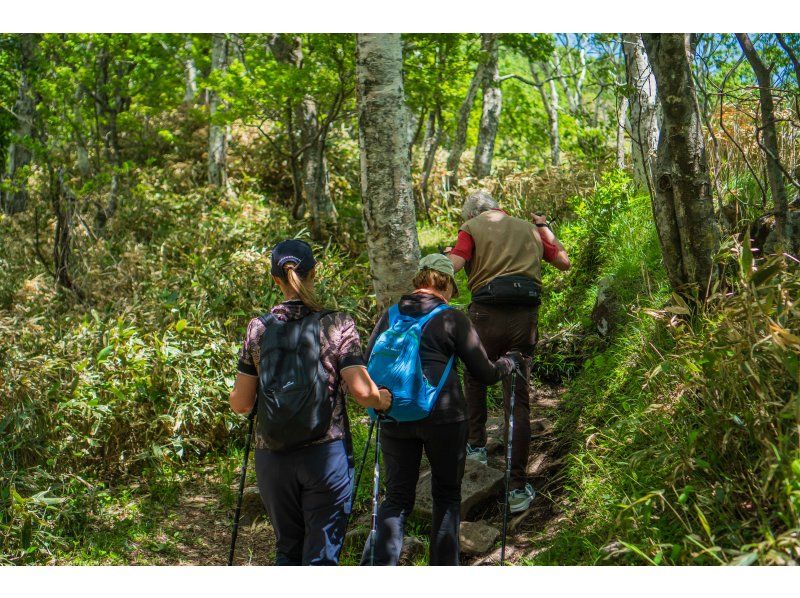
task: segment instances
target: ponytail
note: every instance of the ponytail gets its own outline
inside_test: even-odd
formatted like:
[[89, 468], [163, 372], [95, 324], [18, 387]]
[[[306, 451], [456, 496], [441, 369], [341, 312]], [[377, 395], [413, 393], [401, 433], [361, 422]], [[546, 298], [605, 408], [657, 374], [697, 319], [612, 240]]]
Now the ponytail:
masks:
[[290, 263], [283, 266], [284, 275], [284, 279], [295, 294], [307, 307], [313, 311], [321, 311], [322, 305], [316, 295], [313, 285], [313, 270], [304, 276], [297, 273], [295, 269], [295, 264]]

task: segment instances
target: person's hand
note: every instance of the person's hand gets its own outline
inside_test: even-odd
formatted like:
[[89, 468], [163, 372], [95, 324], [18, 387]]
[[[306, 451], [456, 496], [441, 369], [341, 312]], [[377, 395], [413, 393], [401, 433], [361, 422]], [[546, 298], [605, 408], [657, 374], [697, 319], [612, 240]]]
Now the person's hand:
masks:
[[392, 394], [387, 388], [381, 387], [379, 390], [379, 402], [378, 406], [375, 410], [378, 414], [383, 415], [389, 412], [392, 406], [393, 399]]
[[518, 351], [509, 351], [503, 356], [511, 361], [513, 365], [512, 371], [516, 371], [518, 374], [523, 375], [523, 368], [524, 358], [522, 354]]
[[443, 249], [441, 253], [444, 255], [446, 255], [450, 254], [453, 248], [454, 247], [448, 246]]
[[532, 218], [534, 223], [538, 225], [547, 225], [547, 218], [545, 215], [539, 214], [534, 213]]

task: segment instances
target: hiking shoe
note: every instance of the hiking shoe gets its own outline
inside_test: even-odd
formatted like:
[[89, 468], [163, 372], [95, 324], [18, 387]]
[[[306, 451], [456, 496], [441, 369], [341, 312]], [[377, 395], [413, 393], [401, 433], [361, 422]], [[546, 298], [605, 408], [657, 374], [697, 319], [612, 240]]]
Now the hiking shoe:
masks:
[[509, 511], [512, 513], [516, 513], [524, 511], [528, 509], [536, 494], [536, 492], [530, 484], [526, 484], [524, 489], [517, 489], [510, 491], [508, 496], [509, 506]]
[[488, 458], [487, 449], [484, 447], [472, 447], [467, 443], [466, 454], [466, 458], [470, 460], [477, 461], [484, 465], [488, 465]]

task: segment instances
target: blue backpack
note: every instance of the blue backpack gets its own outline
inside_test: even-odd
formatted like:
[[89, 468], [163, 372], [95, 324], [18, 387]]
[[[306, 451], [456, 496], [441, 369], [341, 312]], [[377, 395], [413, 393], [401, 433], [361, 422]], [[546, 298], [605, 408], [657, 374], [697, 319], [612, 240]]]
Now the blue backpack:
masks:
[[[393, 396], [392, 406], [386, 417], [401, 422], [417, 421], [426, 418], [431, 412], [448, 377], [454, 362], [455, 355], [451, 356], [437, 386], [432, 386], [424, 376], [419, 351], [423, 328], [432, 317], [449, 307], [445, 304], [439, 305], [427, 314], [417, 317], [401, 314], [396, 303], [388, 309], [388, 329], [379, 336], [374, 345], [368, 362], [368, 372], [377, 385], [388, 388]], [[370, 415], [373, 420], [377, 417], [374, 409], [368, 409]]]

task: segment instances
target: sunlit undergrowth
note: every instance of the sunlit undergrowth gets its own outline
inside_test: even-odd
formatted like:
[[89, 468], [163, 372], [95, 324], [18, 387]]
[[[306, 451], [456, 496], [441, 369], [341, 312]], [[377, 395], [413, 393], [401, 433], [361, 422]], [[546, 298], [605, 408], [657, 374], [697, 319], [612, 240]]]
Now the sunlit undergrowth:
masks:
[[[82, 258], [74, 279], [88, 299], [80, 305], [69, 294], [57, 294], [46, 274], [32, 259], [32, 218], [0, 221], [0, 252], [9, 263], [26, 265], [3, 274], [0, 320], [0, 481], [0, 560], [19, 563], [45, 560], [82, 530], [99, 507], [98, 496], [109, 487], [133, 477], [146, 493], [165, 479], [166, 471], [226, 446], [231, 432], [241, 421], [228, 410], [227, 398], [235, 373], [236, 355], [247, 321], [278, 301], [275, 287], [268, 282], [268, 248], [289, 235], [309, 236], [299, 224], [289, 220], [288, 210], [247, 193], [226, 200], [200, 189], [182, 195], [170, 189], [155, 172], [144, 174], [113, 222], [113, 232], [96, 243], [84, 235], [77, 238], [75, 253]], [[345, 245], [314, 246], [320, 258], [320, 294], [328, 305], [351, 312], [364, 330], [374, 317], [374, 301], [370, 296], [366, 256], [350, 253]], [[42, 273], [26, 280], [25, 271]]]
[[566, 473], [566, 518], [549, 547], [531, 562], [538, 564], [554, 563], [712, 564], [789, 563], [800, 558], [800, 476], [798, 366], [800, 351], [800, 311], [796, 303], [800, 290], [800, 271], [795, 262], [778, 257], [757, 260], [755, 267], [749, 245], [722, 250], [719, 262], [728, 264], [725, 286], [702, 308], [694, 311], [676, 297], [666, 305], [657, 301], [631, 315], [608, 349], [588, 360], [570, 387], [558, 428], [568, 444], [569, 455]]

